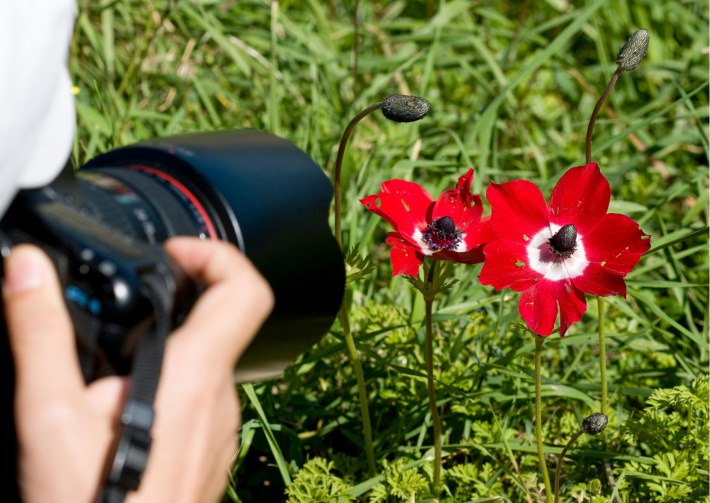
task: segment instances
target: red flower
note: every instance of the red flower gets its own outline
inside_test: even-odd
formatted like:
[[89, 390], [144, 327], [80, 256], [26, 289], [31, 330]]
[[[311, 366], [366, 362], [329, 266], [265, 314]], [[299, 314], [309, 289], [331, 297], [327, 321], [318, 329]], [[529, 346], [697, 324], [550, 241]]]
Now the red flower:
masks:
[[462, 263], [478, 263], [484, 260], [482, 246], [495, 237], [487, 218], [481, 219], [483, 209], [480, 196], [471, 194], [471, 184], [474, 169], [469, 169], [467, 173], [459, 178], [456, 189], [443, 192], [436, 202], [419, 184], [397, 179], [382, 183], [380, 192], [360, 200], [366, 208], [384, 219], [394, 228], [395, 232], [390, 232], [386, 241], [391, 247], [391, 259], [393, 266], [393, 277], [399, 274], [416, 276], [425, 256]]
[[650, 240], [630, 218], [620, 214], [607, 213], [610, 197], [610, 185], [595, 163], [568, 170], [553, 189], [549, 207], [539, 189], [531, 182], [518, 180], [502, 184], [491, 183], [487, 191], [487, 198], [492, 208], [491, 223], [498, 238], [484, 246], [485, 264], [479, 276], [480, 282], [498, 290], [509, 287], [522, 293], [519, 304], [520, 315], [535, 333], [546, 336], [551, 334], [557, 317], [559, 303], [560, 321], [560, 336], [564, 335], [570, 325], [580, 320], [586, 309], [585, 293], [592, 295], [626, 295], [625, 275], [630, 272], [650, 246]]

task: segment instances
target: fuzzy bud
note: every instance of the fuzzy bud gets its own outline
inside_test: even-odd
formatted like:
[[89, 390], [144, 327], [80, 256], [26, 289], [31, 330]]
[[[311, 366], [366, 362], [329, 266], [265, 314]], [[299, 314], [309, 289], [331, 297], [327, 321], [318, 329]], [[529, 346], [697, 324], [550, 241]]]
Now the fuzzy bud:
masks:
[[596, 435], [602, 432], [606, 427], [608, 423], [608, 419], [607, 416], [601, 413], [596, 413], [591, 415], [584, 419], [582, 423], [582, 427], [585, 432], [590, 435]]
[[407, 95], [393, 95], [388, 97], [383, 101], [382, 108], [383, 115], [388, 119], [396, 122], [405, 123], [418, 121], [427, 115], [430, 110], [430, 103], [426, 100], [417, 96]]
[[649, 34], [647, 30], [642, 29], [635, 32], [622, 47], [617, 56], [617, 64], [623, 71], [631, 71], [636, 69], [646, 54], [649, 42]]

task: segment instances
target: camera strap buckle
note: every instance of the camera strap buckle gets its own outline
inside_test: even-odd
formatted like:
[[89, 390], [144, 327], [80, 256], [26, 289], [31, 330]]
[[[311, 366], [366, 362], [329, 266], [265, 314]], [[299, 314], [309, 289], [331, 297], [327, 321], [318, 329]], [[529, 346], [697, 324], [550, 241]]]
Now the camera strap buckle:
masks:
[[137, 490], [146, 467], [152, 442], [150, 431], [152, 427], [154, 418], [154, 410], [152, 406], [132, 399], [126, 403], [121, 416], [122, 429], [120, 438], [116, 447], [110, 471], [104, 486], [98, 498], [96, 503], [122, 503], [125, 499], [128, 492]]
[[152, 440], [150, 433], [154, 417], [154, 411], [152, 406], [131, 399], [126, 405], [121, 417], [123, 429], [116, 451], [108, 481], [109, 484], [122, 488], [126, 491], [136, 490], [146, 466]]

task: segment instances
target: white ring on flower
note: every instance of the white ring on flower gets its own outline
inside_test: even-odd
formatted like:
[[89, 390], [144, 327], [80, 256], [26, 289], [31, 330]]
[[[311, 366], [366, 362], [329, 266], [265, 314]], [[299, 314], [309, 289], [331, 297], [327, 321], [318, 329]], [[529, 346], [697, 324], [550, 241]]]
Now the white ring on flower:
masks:
[[571, 279], [582, 275], [589, 262], [586, 257], [582, 236], [577, 234], [575, 251], [572, 255], [566, 258], [559, 257], [550, 251], [549, 239], [557, 233], [562, 226], [550, 223], [549, 227], [545, 227], [529, 240], [526, 248], [529, 266], [535, 271], [543, 275], [545, 279], [552, 281], [559, 281], [567, 278]]
[[[423, 232], [416, 228], [412, 237], [413, 241], [418, 245], [422, 253], [427, 256], [430, 256], [442, 250], [432, 250], [429, 246], [423, 239]], [[462, 232], [461, 234], [460, 241], [454, 249], [448, 250], [453, 252], [464, 253], [468, 251], [467, 246], [465, 242], [466, 233]]]

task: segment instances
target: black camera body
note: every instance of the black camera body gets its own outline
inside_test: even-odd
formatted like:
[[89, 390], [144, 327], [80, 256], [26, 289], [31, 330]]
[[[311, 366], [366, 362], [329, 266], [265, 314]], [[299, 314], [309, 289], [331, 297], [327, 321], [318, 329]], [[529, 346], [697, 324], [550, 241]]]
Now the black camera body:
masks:
[[197, 292], [196, 287], [160, 248], [137, 240], [127, 240], [111, 230], [74, 205], [72, 195], [56, 191], [52, 186], [38, 190], [26, 191], [18, 195], [3, 221], [3, 230], [0, 234], [0, 250], [5, 257], [14, 244], [29, 243], [40, 246], [52, 259], [62, 286], [66, 303], [74, 327], [82, 373], [87, 382], [108, 374], [127, 374], [130, 370], [131, 359], [143, 333], [152, 319], [152, 304], [141, 291], [141, 280], [149, 275], [159, 278], [159, 291], [165, 304], [177, 307], [171, 317], [173, 325], [178, 325], [188, 311]]
[[199, 293], [199, 286], [190, 281], [162, 250], [161, 242], [178, 234], [229, 241], [245, 253], [270, 284], [275, 296], [275, 309], [241, 359], [235, 377], [241, 382], [276, 376], [301, 353], [317, 341], [331, 327], [342, 300], [345, 274], [342, 255], [326, 221], [333, 190], [328, 179], [312, 159], [288, 141], [259, 131], [237, 130], [194, 134], [144, 142], [100, 155], [76, 172], [76, 180], [61, 180], [40, 189], [20, 192], [0, 222], [0, 249], [6, 254], [12, 245], [26, 241], [41, 246], [55, 262], [75, 329], [82, 370], [87, 381], [109, 374], [128, 374], [141, 336], [152, 320], [152, 304], [140, 291], [141, 279], [149, 274], [158, 277], [162, 296], [171, 302], [173, 325], [179, 325]]

